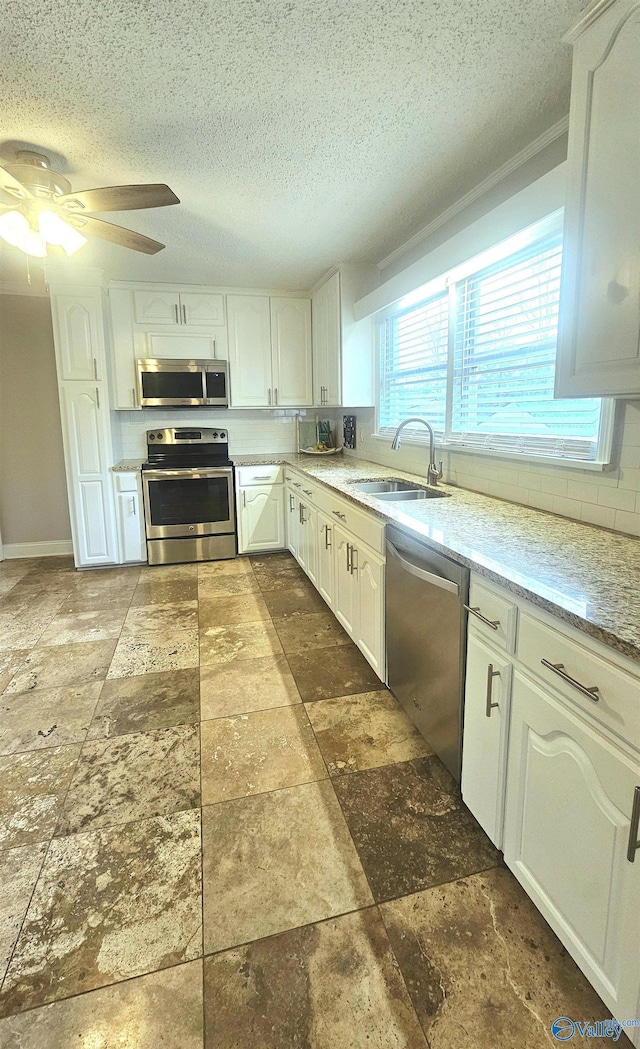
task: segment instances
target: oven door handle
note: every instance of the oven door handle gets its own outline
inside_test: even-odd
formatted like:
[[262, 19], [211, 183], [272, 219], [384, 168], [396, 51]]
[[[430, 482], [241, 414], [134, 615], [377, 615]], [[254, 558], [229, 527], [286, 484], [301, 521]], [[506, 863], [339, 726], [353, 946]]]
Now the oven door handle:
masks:
[[143, 470], [143, 480], [161, 480], [171, 478], [179, 478], [188, 479], [204, 477], [225, 477], [231, 479], [233, 474], [233, 467], [219, 468], [205, 468], [199, 469], [192, 468], [176, 469]]

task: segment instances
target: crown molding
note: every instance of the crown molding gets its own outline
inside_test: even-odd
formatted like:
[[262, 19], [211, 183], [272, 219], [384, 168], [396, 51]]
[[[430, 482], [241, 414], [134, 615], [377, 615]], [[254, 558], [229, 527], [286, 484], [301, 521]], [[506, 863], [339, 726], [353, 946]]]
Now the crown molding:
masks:
[[[567, 114], [497, 169], [434, 219], [378, 263], [378, 270], [382, 271], [413, 248], [425, 241], [444, 225], [525, 163], [548, 146], [567, 131], [569, 126], [569, 115]], [[597, 0], [598, 3], [610, 3], [614, 0]]]
[[562, 38], [562, 42], [573, 44], [577, 38], [611, 6], [617, 1], [615, 0], [593, 0], [593, 2], [586, 7], [579, 19]]

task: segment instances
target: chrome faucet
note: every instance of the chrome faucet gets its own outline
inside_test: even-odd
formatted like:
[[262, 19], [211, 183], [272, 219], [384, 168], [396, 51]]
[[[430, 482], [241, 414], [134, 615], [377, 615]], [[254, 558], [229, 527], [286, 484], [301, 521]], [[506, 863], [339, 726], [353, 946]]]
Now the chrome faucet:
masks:
[[405, 427], [411, 424], [419, 423], [425, 426], [429, 434], [429, 464], [427, 470], [427, 484], [436, 487], [438, 482], [443, 476], [443, 464], [441, 460], [438, 467], [435, 461], [435, 436], [432, 426], [424, 418], [418, 417], [411, 417], [402, 421], [397, 428], [391, 446], [392, 450], [396, 450], [400, 447], [401, 443], [400, 435]]

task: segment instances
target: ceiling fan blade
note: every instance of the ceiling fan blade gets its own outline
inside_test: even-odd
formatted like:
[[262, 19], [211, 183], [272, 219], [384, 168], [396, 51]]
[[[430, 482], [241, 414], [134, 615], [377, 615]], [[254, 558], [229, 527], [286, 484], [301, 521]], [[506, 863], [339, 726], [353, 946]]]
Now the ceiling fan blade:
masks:
[[163, 249], [165, 245], [143, 235], [125, 228], [88, 215], [72, 213], [64, 209], [58, 209], [59, 214], [83, 235], [93, 235], [121, 246], [148, 254], [154, 254]]
[[26, 199], [31, 199], [32, 195], [19, 181], [4, 168], [0, 167], [0, 190], [13, 198]]
[[77, 208], [91, 212], [104, 212], [141, 209], [166, 206], [179, 203], [179, 199], [166, 184], [146, 184], [144, 185], [116, 186], [83, 190], [76, 193], [69, 193], [56, 198], [57, 204], [75, 211]]

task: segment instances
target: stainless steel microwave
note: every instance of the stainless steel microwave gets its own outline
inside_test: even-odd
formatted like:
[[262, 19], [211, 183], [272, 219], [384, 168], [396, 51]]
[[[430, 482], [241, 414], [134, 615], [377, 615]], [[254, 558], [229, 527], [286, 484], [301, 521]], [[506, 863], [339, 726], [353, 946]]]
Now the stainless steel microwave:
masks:
[[228, 364], [226, 360], [152, 359], [139, 357], [136, 362], [137, 392], [139, 405], [143, 407], [228, 406]]

